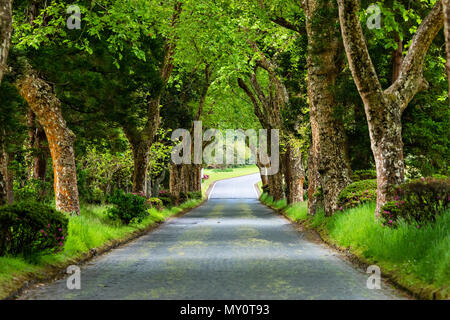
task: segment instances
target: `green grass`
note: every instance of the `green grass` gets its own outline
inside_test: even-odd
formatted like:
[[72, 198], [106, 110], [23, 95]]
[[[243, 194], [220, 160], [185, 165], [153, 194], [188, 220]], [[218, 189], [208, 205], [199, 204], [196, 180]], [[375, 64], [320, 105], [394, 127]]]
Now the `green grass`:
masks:
[[215, 181], [236, 177], [257, 173], [259, 173], [259, 170], [256, 165], [247, 165], [249, 166], [244, 166], [236, 168], [228, 168], [223, 170], [213, 169], [205, 169], [204, 172], [205, 175], [209, 175], [209, 179], [203, 181], [202, 186], [202, 193], [204, 197], [210, 185]]
[[67, 240], [61, 253], [52, 254], [38, 255], [26, 260], [21, 257], [0, 257], [0, 299], [6, 297], [13, 291], [19, 288], [25, 280], [32, 278], [39, 278], [46, 275], [45, 268], [54, 267], [59, 268], [69, 262], [81, 257], [91, 249], [101, 247], [115, 240], [125, 239], [134, 232], [143, 230], [184, 210], [194, 207], [199, 204], [202, 200], [190, 200], [177, 207], [170, 208], [160, 211], [153, 209], [149, 209], [149, 215], [140, 223], [125, 225], [109, 219], [106, 214], [107, 206], [83, 206], [80, 215], [70, 217], [69, 222]]
[[[292, 220], [301, 222], [308, 228], [317, 230], [332, 243], [342, 248], [349, 248], [352, 253], [364, 259], [368, 262], [379, 265], [382, 269], [395, 275], [399, 283], [414, 290], [427, 286], [432, 290], [441, 289], [444, 297], [450, 295], [450, 209], [439, 216], [436, 222], [424, 225], [419, 228], [402, 223], [396, 230], [383, 226], [374, 219], [375, 203], [368, 203], [352, 209], [337, 213], [331, 217], [325, 217], [323, 210], [319, 210], [313, 217], [307, 215], [307, 202], [284, 208], [283, 213]], [[261, 198], [262, 202], [274, 208], [280, 207], [280, 201], [274, 203], [272, 198], [264, 194]]]
[[381, 226], [374, 218], [375, 205], [371, 203], [337, 214], [330, 218], [325, 219], [325, 226], [330, 238], [342, 247], [349, 247], [371, 261], [377, 262], [391, 269], [400, 271], [404, 276], [413, 275], [424, 282], [439, 287], [448, 286], [450, 282], [450, 210], [438, 217], [435, 223], [424, 225], [419, 228], [403, 223], [396, 229]]
[[306, 201], [304, 202], [298, 203], [288, 207], [285, 212], [286, 216], [290, 219], [294, 221], [304, 220], [308, 218], [307, 211], [307, 203]]

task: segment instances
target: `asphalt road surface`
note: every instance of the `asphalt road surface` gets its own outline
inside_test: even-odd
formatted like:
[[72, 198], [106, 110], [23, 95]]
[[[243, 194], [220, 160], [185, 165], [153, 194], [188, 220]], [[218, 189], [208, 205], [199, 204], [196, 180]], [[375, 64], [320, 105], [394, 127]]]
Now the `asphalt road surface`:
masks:
[[327, 247], [310, 241], [290, 223], [259, 202], [254, 185], [259, 179], [258, 174], [216, 182], [207, 202], [184, 216], [170, 220], [157, 229], [131, 243], [92, 260], [81, 268], [81, 290], [68, 290], [66, 278], [33, 289], [23, 294], [22, 299], [231, 299], [400, 299], [400, 295], [383, 283], [381, 289], [367, 289], [368, 274], [352, 265]]

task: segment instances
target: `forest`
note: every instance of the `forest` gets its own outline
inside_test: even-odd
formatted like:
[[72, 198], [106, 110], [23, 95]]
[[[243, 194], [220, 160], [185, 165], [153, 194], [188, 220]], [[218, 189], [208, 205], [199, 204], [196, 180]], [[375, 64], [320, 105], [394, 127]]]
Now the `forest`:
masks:
[[[216, 180], [258, 173], [260, 201], [308, 229], [315, 230], [330, 244], [348, 250], [369, 264], [377, 264], [395, 282], [419, 299], [448, 299], [450, 292], [450, 181], [449, 176], [450, 34], [450, 0], [113, 0], [0, 0], [0, 298], [8, 298], [26, 282], [52, 267], [62, 268], [113, 242], [144, 231], [177, 214], [203, 204], [208, 198]], [[235, 137], [228, 139], [227, 130], [251, 132], [279, 132], [277, 146], [267, 137], [269, 157], [265, 157], [244, 137], [240, 146]], [[183, 162], [173, 163], [174, 154], [180, 155], [178, 130], [202, 139], [183, 148]], [[242, 159], [228, 158], [228, 150], [244, 149]], [[216, 161], [206, 161], [202, 154], [211, 149]], [[278, 170], [267, 170], [277, 164]]]

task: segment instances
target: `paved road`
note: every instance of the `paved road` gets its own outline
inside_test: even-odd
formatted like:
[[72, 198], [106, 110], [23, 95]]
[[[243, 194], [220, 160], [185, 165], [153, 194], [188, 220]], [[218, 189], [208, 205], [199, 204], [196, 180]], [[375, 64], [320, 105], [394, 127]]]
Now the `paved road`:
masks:
[[304, 239], [304, 235], [296, 230], [292, 224], [258, 202], [253, 185], [258, 179], [258, 174], [217, 182], [207, 203], [180, 218], [173, 219], [156, 230], [127, 245], [95, 259], [81, 269], [81, 290], [67, 290], [65, 278], [28, 292], [21, 299], [253, 299], [394, 299], [400, 297], [384, 285], [383, 290], [370, 290], [366, 288], [367, 274], [355, 268], [327, 248]]

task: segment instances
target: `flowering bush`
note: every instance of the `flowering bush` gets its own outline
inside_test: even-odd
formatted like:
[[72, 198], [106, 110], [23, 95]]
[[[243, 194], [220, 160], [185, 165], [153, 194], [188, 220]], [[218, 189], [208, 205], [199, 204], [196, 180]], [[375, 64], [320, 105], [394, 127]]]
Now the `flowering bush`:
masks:
[[23, 254], [26, 257], [38, 252], [53, 252], [61, 250], [67, 237], [68, 221], [64, 214], [47, 205], [34, 202], [24, 202], [5, 206], [0, 207], [0, 255], [4, 255], [8, 254], [15, 255]]
[[168, 190], [160, 190], [159, 193], [160, 196], [165, 196], [170, 193], [169, 192]]
[[115, 205], [107, 211], [110, 218], [115, 219], [120, 219], [123, 223], [128, 224], [133, 221], [140, 222], [148, 215], [147, 209], [150, 207], [145, 196], [143, 194], [131, 193], [126, 193], [121, 190], [116, 190], [113, 196], [108, 200], [111, 204]]
[[202, 176], [202, 179], [206, 180], [210, 178], [210, 176], [205, 174]]
[[430, 177], [413, 180], [397, 187], [393, 189], [394, 200], [387, 203], [382, 207], [381, 214], [382, 223], [386, 226], [396, 227], [400, 219], [410, 224], [417, 224], [418, 227], [427, 222], [434, 222], [437, 216], [449, 207], [450, 199], [450, 178], [434, 178]]
[[339, 196], [338, 201], [338, 206], [341, 211], [345, 209], [355, 207], [365, 202], [376, 201], [376, 194], [377, 184], [376, 180], [362, 180], [353, 183], [343, 189]]
[[150, 207], [155, 208], [159, 210], [162, 210], [163, 208], [163, 201], [158, 198], [152, 197], [154, 198], [149, 198], [147, 201]]

